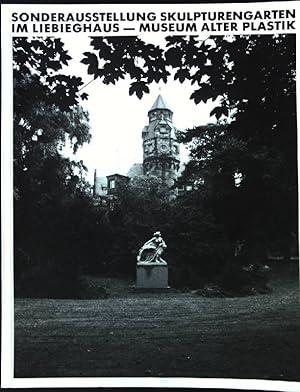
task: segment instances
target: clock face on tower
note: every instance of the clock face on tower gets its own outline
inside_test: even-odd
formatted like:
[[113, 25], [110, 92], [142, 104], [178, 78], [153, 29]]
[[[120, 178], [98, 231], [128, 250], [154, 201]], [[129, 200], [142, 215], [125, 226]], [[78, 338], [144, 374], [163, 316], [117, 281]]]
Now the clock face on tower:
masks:
[[169, 148], [168, 145], [164, 144], [161, 144], [159, 150], [160, 148], [160, 152], [164, 153], [168, 153], [169, 152]]

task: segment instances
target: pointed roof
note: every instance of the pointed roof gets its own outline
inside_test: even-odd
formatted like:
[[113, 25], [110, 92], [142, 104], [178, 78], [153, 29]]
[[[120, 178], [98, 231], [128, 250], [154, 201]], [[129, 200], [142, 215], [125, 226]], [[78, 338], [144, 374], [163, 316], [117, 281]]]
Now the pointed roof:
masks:
[[170, 110], [168, 106], [165, 101], [160, 94], [159, 94], [156, 100], [150, 110], [150, 111], [158, 109], [165, 109]]

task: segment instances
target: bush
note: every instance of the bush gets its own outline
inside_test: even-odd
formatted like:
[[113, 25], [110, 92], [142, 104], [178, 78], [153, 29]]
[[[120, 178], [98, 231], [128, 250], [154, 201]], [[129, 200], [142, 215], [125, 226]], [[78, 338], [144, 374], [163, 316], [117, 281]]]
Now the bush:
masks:
[[[15, 264], [19, 270], [15, 269], [15, 297], [22, 297], [45, 298], [78, 298], [81, 286], [78, 270], [78, 268], [70, 263], [65, 263], [58, 257], [47, 257], [41, 258], [30, 256], [21, 249], [16, 249], [15, 254]], [[22, 268], [20, 268], [20, 264], [22, 264]]]
[[235, 262], [225, 269], [224, 272], [217, 278], [216, 283], [223, 289], [224, 293], [230, 294], [249, 295], [253, 295], [258, 293], [262, 294], [266, 293], [270, 291], [268, 284], [270, 280], [270, 272], [271, 270], [269, 266], [256, 263], [252, 263], [245, 265]]
[[79, 298], [82, 299], [102, 299], [107, 298], [109, 297], [109, 293], [107, 289], [105, 287], [101, 286], [100, 286], [95, 282], [87, 277], [81, 277], [80, 279], [80, 283]]
[[230, 254], [230, 247], [226, 241], [201, 240], [197, 234], [198, 233], [191, 233], [176, 240], [175, 235], [172, 242], [168, 243], [169, 248], [170, 262], [173, 270], [170, 274], [170, 281], [172, 286], [180, 288], [185, 287], [196, 289], [202, 288], [208, 283], [214, 280], [216, 275], [225, 263]]

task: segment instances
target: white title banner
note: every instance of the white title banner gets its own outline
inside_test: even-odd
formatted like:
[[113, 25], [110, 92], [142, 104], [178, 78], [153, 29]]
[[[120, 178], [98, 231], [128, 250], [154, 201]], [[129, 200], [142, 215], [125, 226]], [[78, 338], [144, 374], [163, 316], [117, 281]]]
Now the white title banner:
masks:
[[199, 34], [248, 34], [255, 33], [259, 34], [292, 33], [296, 32], [296, 25], [297, 11], [295, 2], [236, 4], [189, 4], [185, 5], [173, 4], [170, 12], [170, 5], [131, 4], [71, 5], [44, 5], [20, 5], [16, 6], [6, 5], [3, 9], [3, 22], [7, 31], [14, 36], [64, 34], [77, 33], [103, 35], [135, 35], [161, 33], [177, 35], [188, 34], [192, 35]]

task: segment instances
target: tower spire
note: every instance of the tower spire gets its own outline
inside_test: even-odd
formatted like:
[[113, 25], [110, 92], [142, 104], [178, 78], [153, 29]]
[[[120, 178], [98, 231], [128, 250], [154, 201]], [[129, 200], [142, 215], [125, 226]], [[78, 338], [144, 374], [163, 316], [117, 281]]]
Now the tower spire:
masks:
[[163, 109], [170, 110], [168, 105], [161, 95], [160, 93], [157, 98], [151, 108], [150, 111], [159, 109]]

